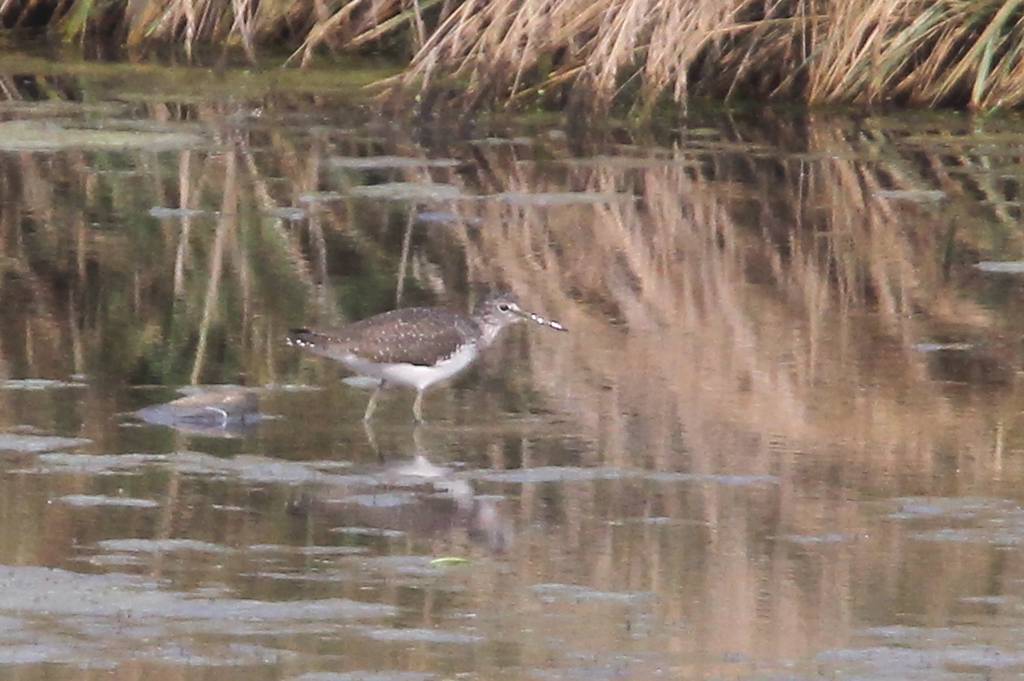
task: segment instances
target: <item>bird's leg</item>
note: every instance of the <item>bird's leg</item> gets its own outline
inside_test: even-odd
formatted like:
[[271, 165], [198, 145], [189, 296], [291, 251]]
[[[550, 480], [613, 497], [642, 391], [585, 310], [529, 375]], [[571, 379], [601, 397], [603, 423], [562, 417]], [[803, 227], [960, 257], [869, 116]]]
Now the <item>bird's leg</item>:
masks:
[[378, 446], [371, 420], [364, 420], [363, 423], [364, 430], [369, 444], [372, 450], [382, 464], [385, 462]]
[[422, 423], [424, 420], [422, 416], [422, 399], [424, 394], [424, 390], [418, 390], [413, 406], [413, 411], [414, 417], [417, 423]]
[[377, 386], [371, 396], [366, 408], [363, 419], [364, 423], [370, 421], [375, 410], [377, 401], [385, 383], [382, 380]]

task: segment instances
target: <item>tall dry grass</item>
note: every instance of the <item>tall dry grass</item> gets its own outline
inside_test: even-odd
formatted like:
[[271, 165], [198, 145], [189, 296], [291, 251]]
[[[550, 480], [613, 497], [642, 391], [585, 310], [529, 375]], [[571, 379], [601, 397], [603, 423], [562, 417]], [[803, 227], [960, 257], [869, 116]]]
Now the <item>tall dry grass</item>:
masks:
[[421, 87], [444, 75], [465, 84], [468, 98], [509, 101], [555, 88], [596, 96], [596, 104], [608, 104], [625, 93], [628, 100], [650, 103], [666, 94], [679, 103], [694, 95], [788, 98], [813, 103], [836, 102], [876, 103], [894, 101], [926, 105], [965, 103], [981, 110], [1020, 104], [1024, 74], [1021, 50], [1024, 12], [1016, 0], [968, 3], [951, 0], [725, 0], [698, 0], [688, 3], [664, 3], [653, 0], [539, 0], [514, 4], [469, 0], [438, 26], [411, 64], [403, 83]]
[[71, 43], [112, 42], [133, 49], [180, 45], [190, 58], [198, 46], [239, 49], [253, 62], [260, 45], [294, 49], [286, 64], [309, 65], [317, 54], [370, 49], [413, 55], [407, 71], [394, 81], [406, 91], [454, 91], [463, 105], [484, 103], [559, 102], [567, 96], [588, 107], [602, 107], [618, 100], [642, 109], [666, 97], [681, 104], [693, 96], [775, 98], [808, 102], [903, 103], [927, 106], [962, 104], [978, 109], [1018, 107], [1024, 97], [1024, 11], [1016, 0], [696, 0], [687, 3], [652, 0], [529, 0], [514, 3], [485, 0], [347, 0], [331, 4], [307, 0], [149, 0], [145, 2], [82, 0], [1, 0], [0, 24], [9, 28], [45, 25]]

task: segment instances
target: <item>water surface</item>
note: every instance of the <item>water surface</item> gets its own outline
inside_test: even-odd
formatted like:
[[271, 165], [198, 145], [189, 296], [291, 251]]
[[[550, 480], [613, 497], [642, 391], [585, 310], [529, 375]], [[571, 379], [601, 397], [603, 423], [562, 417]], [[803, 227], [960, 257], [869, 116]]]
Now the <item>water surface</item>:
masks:
[[[374, 679], [1009, 679], [1024, 671], [1024, 509], [1020, 377], [1024, 243], [1020, 238], [1024, 127], [1017, 119], [972, 120], [958, 115], [755, 117], [693, 114], [676, 128], [642, 131], [609, 126], [582, 137], [562, 122], [496, 122], [450, 130], [442, 122], [416, 125], [379, 117], [353, 94], [357, 82], [212, 74], [176, 69], [133, 77], [122, 69], [7, 59], [0, 63], [0, 579], [0, 674], [35, 680], [143, 673], [149, 678]], [[470, 373], [425, 398], [426, 425], [412, 426], [410, 393], [387, 394], [369, 430], [360, 421], [368, 395], [336, 366], [283, 345], [289, 326], [344, 323], [405, 304], [443, 304], [463, 309], [499, 286], [514, 291], [527, 307], [569, 326], [570, 335], [523, 327], [509, 331]], [[197, 410], [180, 419], [159, 406], [175, 401]]]

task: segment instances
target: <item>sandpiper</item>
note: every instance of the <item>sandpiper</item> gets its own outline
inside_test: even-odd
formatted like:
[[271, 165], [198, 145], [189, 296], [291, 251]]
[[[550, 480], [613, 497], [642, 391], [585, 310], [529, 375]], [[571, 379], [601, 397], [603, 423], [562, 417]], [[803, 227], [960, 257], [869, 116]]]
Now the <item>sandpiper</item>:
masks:
[[381, 390], [392, 385], [413, 388], [418, 391], [412, 408], [415, 419], [422, 422], [422, 401], [424, 392], [431, 386], [454, 376], [468, 367], [505, 327], [520, 321], [529, 320], [557, 331], [568, 331], [563, 325], [522, 309], [513, 295], [502, 293], [489, 296], [476, 305], [472, 315], [438, 307], [416, 307], [393, 310], [335, 329], [293, 329], [285, 339], [288, 344], [340, 362], [353, 372], [376, 381], [376, 386], [365, 411], [364, 422], [372, 418]]

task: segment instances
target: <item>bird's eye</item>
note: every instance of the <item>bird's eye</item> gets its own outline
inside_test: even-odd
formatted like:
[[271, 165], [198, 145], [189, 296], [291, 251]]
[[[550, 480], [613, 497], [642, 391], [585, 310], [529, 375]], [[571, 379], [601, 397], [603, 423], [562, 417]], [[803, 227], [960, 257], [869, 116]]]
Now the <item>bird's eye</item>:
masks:
[[510, 310], [510, 306], [507, 304], [499, 304], [498, 307], [499, 311], [503, 312], [507, 312]]

